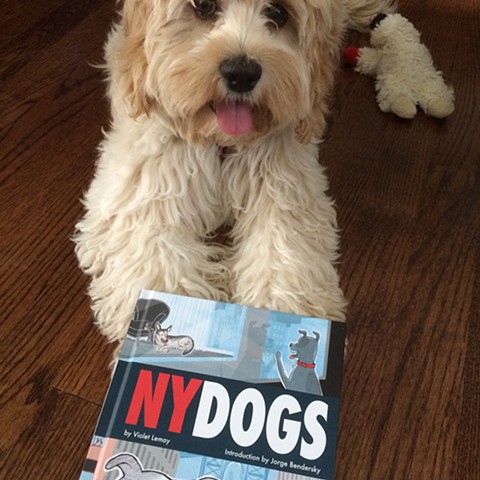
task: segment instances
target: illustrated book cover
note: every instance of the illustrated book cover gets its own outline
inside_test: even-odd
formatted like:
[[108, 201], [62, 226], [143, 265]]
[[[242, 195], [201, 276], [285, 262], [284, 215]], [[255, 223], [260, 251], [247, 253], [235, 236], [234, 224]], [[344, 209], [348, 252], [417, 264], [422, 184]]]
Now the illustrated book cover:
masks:
[[138, 299], [87, 456], [80, 480], [283, 480], [334, 479], [334, 471], [345, 338], [345, 324], [338, 322], [195, 298], [144, 290]]

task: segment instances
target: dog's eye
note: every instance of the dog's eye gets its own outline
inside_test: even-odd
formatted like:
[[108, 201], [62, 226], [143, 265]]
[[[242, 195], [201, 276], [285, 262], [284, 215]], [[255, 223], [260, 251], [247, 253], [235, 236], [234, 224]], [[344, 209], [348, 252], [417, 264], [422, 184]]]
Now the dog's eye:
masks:
[[289, 15], [287, 10], [279, 3], [272, 3], [267, 6], [264, 10], [263, 14], [267, 17], [269, 21], [273, 22], [277, 28], [283, 27], [286, 23], [288, 19]]
[[218, 8], [216, 0], [193, 0], [193, 4], [196, 13], [200, 18], [205, 19], [210, 19], [215, 18]]

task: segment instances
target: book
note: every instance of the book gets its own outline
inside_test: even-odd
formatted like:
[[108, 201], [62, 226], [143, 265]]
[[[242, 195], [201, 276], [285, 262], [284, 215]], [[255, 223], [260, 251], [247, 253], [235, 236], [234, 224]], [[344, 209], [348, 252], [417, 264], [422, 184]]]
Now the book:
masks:
[[346, 326], [340, 322], [145, 290], [139, 296], [80, 478], [84, 480], [248, 480], [283, 480], [334, 479], [334, 471]]

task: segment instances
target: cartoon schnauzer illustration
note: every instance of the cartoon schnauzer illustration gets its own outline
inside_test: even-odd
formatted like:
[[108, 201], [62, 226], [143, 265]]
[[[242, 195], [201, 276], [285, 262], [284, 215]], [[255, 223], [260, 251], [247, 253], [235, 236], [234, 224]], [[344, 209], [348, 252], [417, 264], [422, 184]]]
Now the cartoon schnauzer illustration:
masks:
[[305, 330], [299, 329], [298, 332], [300, 335], [297, 341], [289, 344], [290, 353], [289, 358], [292, 359], [296, 358], [297, 362], [289, 374], [287, 373], [281, 358], [281, 352], [277, 351], [275, 356], [277, 368], [282, 384], [286, 389], [308, 393], [322, 395], [322, 390], [315, 369], [315, 364], [320, 336], [319, 332], [313, 331], [313, 336], [309, 336]]
[[[105, 465], [105, 470], [110, 471], [116, 468], [116, 469], [120, 470], [120, 475], [114, 480], [175, 480], [175, 479], [161, 472], [153, 470], [144, 470], [142, 465], [138, 459], [134, 455], [127, 453], [122, 453], [110, 458]], [[217, 480], [215, 477], [202, 477], [197, 480]]]

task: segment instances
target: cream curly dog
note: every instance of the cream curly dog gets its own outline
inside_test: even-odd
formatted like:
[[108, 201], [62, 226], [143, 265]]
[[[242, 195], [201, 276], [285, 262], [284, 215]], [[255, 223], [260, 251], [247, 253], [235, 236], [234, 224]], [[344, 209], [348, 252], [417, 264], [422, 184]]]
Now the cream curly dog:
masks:
[[[124, 0], [119, 22], [115, 24], [105, 47], [112, 124], [102, 143], [95, 176], [84, 200], [86, 215], [77, 225], [76, 252], [82, 269], [91, 276], [90, 293], [96, 320], [103, 333], [113, 340], [123, 338], [140, 288], [146, 288], [315, 316], [343, 319], [345, 303], [335, 268], [338, 244], [335, 210], [327, 192], [327, 182], [317, 157], [317, 144], [325, 128], [329, 94], [333, 85], [344, 31], [347, 27], [364, 28], [379, 11], [393, 11], [389, 0], [210, 0]], [[211, 234], [222, 225], [231, 225], [230, 243], [220, 246], [211, 242]]]

